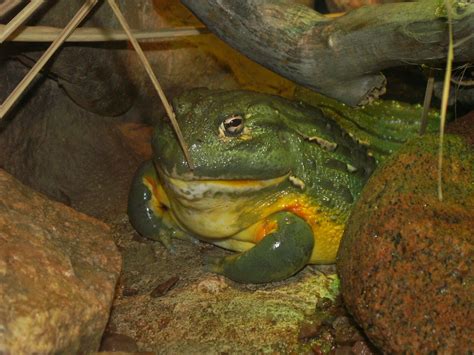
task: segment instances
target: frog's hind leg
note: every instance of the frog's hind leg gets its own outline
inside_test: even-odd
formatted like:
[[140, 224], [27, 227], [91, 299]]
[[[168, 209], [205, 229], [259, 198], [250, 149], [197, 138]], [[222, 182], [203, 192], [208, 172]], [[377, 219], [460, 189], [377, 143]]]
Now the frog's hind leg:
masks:
[[242, 253], [212, 260], [207, 266], [209, 270], [223, 275], [235, 281], [243, 283], [262, 283], [282, 280], [291, 276], [303, 268], [308, 262], [311, 256], [314, 245], [314, 239], [312, 230], [308, 224], [301, 218], [289, 212], [281, 212], [269, 217], [276, 222], [276, 230], [264, 237], [260, 242], [250, 249]]
[[168, 250], [173, 251], [171, 237], [176, 238], [187, 239], [190, 237], [172, 227], [174, 224], [169, 209], [169, 200], [161, 185], [154, 167], [152, 161], [147, 161], [140, 166], [135, 174], [129, 194], [128, 205], [128, 214], [131, 223], [138, 233], [147, 238], [160, 241]]

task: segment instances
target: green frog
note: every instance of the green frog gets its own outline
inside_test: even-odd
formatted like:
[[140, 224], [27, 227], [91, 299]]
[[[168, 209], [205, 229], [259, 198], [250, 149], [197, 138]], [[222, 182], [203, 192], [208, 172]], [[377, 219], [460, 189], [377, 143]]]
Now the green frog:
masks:
[[[196, 238], [239, 253], [209, 261], [208, 268], [237, 282], [250, 283], [262, 283], [283, 280], [295, 274], [307, 264], [334, 264], [341, 237], [352, 207], [380, 159], [389, 152], [384, 149], [398, 143], [399, 137], [391, 133], [374, 135], [382, 144], [372, 149], [342, 128], [346, 123], [361, 131], [363, 136], [374, 136], [369, 126], [351, 117], [344, 123], [337, 110], [328, 106], [322, 110], [307, 104], [257, 92], [196, 89], [179, 96], [173, 103], [176, 117], [188, 146], [194, 169], [190, 169], [169, 122], [164, 120], [158, 123], [152, 139], [153, 159], [143, 164], [135, 174], [129, 197], [128, 212], [131, 223], [141, 235], [171, 245], [170, 238]], [[396, 120], [389, 127], [399, 127], [400, 123]], [[417, 123], [411, 123], [413, 133]]]

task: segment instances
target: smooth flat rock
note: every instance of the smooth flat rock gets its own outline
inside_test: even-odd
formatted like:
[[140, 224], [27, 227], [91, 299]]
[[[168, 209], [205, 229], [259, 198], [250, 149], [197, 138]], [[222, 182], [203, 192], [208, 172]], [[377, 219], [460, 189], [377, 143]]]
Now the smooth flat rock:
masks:
[[371, 340], [386, 353], [468, 353], [474, 351], [474, 233], [474, 150], [467, 140], [453, 135], [445, 135], [443, 174], [443, 202], [439, 201], [437, 193], [437, 158], [438, 136], [429, 136], [412, 141], [396, 156], [391, 158], [371, 177], [350, 217], [338, 254], [338, 269], [341, 279], [341, 291], [346, 305]]
[[87, 353], [98, 350], [103, 332], [107, 322], [121, 265], [121, 258], [111, 236], [110, 228], [105, 224], [61, 204], [50, 200], [20, 183], [10, 175], [0, 169], [0, 353], [20, 354], [35, 353]]

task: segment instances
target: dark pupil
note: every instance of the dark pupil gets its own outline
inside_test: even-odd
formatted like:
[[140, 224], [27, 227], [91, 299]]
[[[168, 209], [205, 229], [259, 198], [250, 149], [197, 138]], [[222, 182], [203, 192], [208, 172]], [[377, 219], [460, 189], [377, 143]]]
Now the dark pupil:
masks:
[[242, 119], [238, 118], [234, 119], [229, 122], [226, 122], [225, 125], [226, 128], [234, 127], [238, 127], [242, 123]]

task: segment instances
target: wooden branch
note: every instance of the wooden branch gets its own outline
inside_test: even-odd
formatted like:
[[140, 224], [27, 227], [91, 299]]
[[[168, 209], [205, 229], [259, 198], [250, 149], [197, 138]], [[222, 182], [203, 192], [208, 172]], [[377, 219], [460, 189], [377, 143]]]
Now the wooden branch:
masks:
[[97, 3], [97, 0], [86, 0], [82, 7], [78, 11], [75, 15], [56, 39], [50, 46], [26, 75], [15, 88], [0, 107], [0, 118], [1, 120], [21, 96], [44, 66], [54, 54], [58, 50], [65, 40], [85, 18]]
[[[98, 42], [121, 41], [128, 41], [128, 35], [123, 31], [106, 29], [94, 27], [84, 27], [76, 29], [67, 39], [66, 42]], [[163, 28], [152, 31], [142, 31], [132, 30], [133, 36], [138, 40], [164, 40], [177, 37], [188, 36], [195, 36], [210, 33], [204, 26], [202, 27], [191, 27]], [[27, 26], [20, 29], [6, 39], [7, 41], [18, 42], [52, 42], [58, 36], [62, 29], [54, 27], [44, 26]], [[0, 24], [0, 37], [3, 37], [6, 31], [6, 25]]]
[[108, 0], [108, 3], [129, 39], [148, 75], [162, 102], [166, 112], [171, 122], [185, 157], [189, 167], [192, 171], [194, 167], [185, 141], [176, 119], [174, 112], [165, 95], [158, 80], [151, 67], [151, 66], [138, 42], [134, 37], [130, 29], [128, 24], [119, 8], [115, 2], [115, 0]]
[[[287, 78], [307, 87], [351, 105], [361, 104], [383, 92], [385, 87], [385, 79], [380, 70], [390, 67], [408, 64], [429, 64], [446, 60], [448, 46], [448, 33], [446, 13], [443, 3], [437, 0], [424, 0], [416, 2], [398, 3], [364, 7], [350, 12], [338, 18], [328, 19], [307, 7], [283, 0], [181, 0], [212, 32], [250, 58]], [[474, 3], [459, 0], [453, 2], [453, 24], [455, 48], [454, 61], [473, 61], [474, 54]]]
[[44, 0], [31, 0], [31, 2], [22, 9], [5, 27], [3, 31], [0, 35], [0, 44], [2, 43], [20, 26], [44, 3]]

